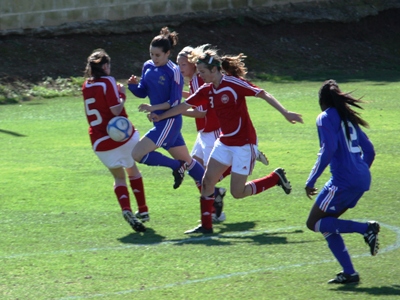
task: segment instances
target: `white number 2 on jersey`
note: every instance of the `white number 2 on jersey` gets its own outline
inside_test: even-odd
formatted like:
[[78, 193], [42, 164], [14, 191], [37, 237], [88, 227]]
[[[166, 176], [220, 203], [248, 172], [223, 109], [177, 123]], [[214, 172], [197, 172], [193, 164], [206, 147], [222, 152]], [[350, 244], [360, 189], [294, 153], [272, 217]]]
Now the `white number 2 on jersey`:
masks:
[[98, 110], [96, 109], [90, 109], [89, 106], [90, 104], [95, 103], [95, 98], [88, 98], [90, 99], [85, 99], [85, 107], [86, 113], [88, 116], [92, 116], [92, 115], [96, 116], [96, 119], [90, 122], [91, 127], [92, 126], [95, 126], [101, 124], [102, 122], [102, 117]]
[[342, 127], [343, 133], [347, 142], [347, 147], [348, 145], [349, 152], [354, 153], [360, 153], [361, 151], [361, 150], [358, 144], [358, 138], [356, 129], [352, 123], [348, 121], [348, 125], [350, 133], [350, 140], [347, 139], [345, 127], [343, 121], [342, 123]]

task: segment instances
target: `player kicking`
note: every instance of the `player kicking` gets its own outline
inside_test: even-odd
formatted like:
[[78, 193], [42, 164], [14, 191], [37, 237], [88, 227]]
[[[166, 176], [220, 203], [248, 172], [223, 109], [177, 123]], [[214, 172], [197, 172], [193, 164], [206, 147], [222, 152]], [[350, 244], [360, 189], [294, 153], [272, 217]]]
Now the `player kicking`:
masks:
[[351, 105], [360, 108], [360, 100], [354, 98], [348, 93], [343, 93], [333, 79], [324, 82], [319, 91], [319, 104], [322, 111], [317, 118], [317, 126], [320, 143], [320, 149], [317, 160], [306, 182], [306, 195], [310, 198], [318, 193], [314, 185], [329, 163], [332, 176], [319, 193], [307, 219], [307, 227], [312, 231], [321, 232], [326, 240], [331, 251], [343, 269], [336, 277], [327, 282], [331, 284], [341, 284], [358, 283], [360, 279], [359, 275], [355, 270], [341, 234], [350, 233], [358, 233], [364, 236], [364, 240], [369, 246], [371, 255], [377, 255], [379, 247], [378, 236], [380, 228], [379, 223], [372, 221], [364, 223], [340, 219], [338, 218], [349, 209], [354, 207], [365, 192], [369, 190], [371, 182], [370, 168], [375, 156], [374, 147], [365, 133], [361, 130], [360, 125], [368, 128], [368, 123], [359, 117], [358, 113], [351, 109]]
[[231, 195], [237, 199], [261, 193], [279, 184], [287, 195], [291, 192], [291, 186], [286, 177], [283, 169], [279, 168], [264, 177], [246, 182], [253, 169], [257, 151], [257, 136], [249, 115], [246, 103], [246, 96], [255, 96], [263, 99], [280, 112], [290, 123], [304, 122], [299, 114], [287, 111], [273, 96], [243, 79], [247, 71], [243, 63], [244, 55], [240, 54], [236, 56], [226, 56], [220, 57], [215, 49], [200, 46], [194, 49], [189, 57], [190, 61], [195, 63], [201, 77], [206, 83], [201, 87], [183, 103], [159, 115], [152, 114], [153, 119], [160, 120], [181, 113], [192, 107], [204, 106], [215, 111], [221, 126], [222, 134], [215, 143], [208, 162], [205, 174], [203, 178], [200, 202], [201, 212], [201, 225], [185, 232], [189, 234], [198, 233], [213, 233], [212, 220], [211, 216], [214, 200], [214, 189], [222, 174], [231, 166]]
[[[182, 113], [182, 115], [195, 118], [195, 123], [198, 134], [191, 153], [191, 156], [205, 167], [215, 143], [215, 142], [221, 134], [221, 127], [215, 111], [206, 107], [199, 106], [195, 109], [188, 110]], [[183, 92], [183, 97], [187, 98], [205, 83], [197, 71], [196, 64], [190, 62], [188, 56], [193, 52], [193, 47], [187, 46], [180, 51], [177, 56], [177, 65], [178, 63], [182, 75], [189, 80], [189, 92]], [[215, 187], [215, 197], [214, 206], [215, 210], [212, 214], [212, 218], [213, 222], [221, 222], [227, 219], [223, 210], [223, 199], [226, 193], [226, 188]], [[261, 162], [265, 165], [269, 164], [268, 159], [264, 153], [258, 150], [257, 153], [256, 160]], [[222, 175], [220, 180], [231, 174], [231, 168], [228, 168]], [[202, 47], [208, 47], [211, 45], [207, 44]], [[198, 187], [201, 188], [201, 183]]]
[[106, 128], [109, 121], [117, 115], [127, 117], [124, 106], [126, 97], [125, 92], [125, 88], [121, 85], [117, 85], [114, 77], [110, 77], [111, 59], [107, 53], [102, 49], [97, 49], [88, 57], [85, 73], [86, 80], [83, 85], [82, 90], [84, 101], [86, 114], [89, 125], [89, 133], [94, 152], [102, 162], [110, 171], [114, 178], [114, 191], [125, 219], [136, 232], [144, 232], [147, 228], [133, 215], [131, 207], [129, 194], [126, 182], [126, 174], [128, 175], [130, 185], [135, 196], [139, 210], [148, 215], [143, 183], [141, 174], [134, 161], [132, 155], [132, 150], [139, 140], [139, 133], [134, 129], [131, 137], [126, 142], [118, 142], [114, 141], [108, 136]]

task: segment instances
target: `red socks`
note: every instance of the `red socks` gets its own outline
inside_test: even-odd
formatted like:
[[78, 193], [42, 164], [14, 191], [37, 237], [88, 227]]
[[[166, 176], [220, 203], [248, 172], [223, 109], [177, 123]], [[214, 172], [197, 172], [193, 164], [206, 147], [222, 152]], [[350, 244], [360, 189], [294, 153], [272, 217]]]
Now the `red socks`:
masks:
[[212, 227], [212, 213], [214, 201], [214, 195], [210, 195], [212, 196], [204, 197], [200, 197], [201, 218], [202, 227], [206, 229], [211, 229]]
[[114, 186], [114, 191], [117, 197], [117, 199], [122, 210], [127, 210], [132, 211], [131, 209], [130, 202], [129, 193], [126, 185], [120, 185], [118, 186]]
[[140, 174], [139, 176], [133, 177], [129, 177], [130, 185], [135, 196], [139, 212], [141, 213], [144, 212], [148, 212], [148, 208], [146, 204], [146, 200], [145, 195], [143, 182], [142, 177]]
[[252, 195], [258, 194], [270, 188], [275, 186], [279, 181], [279, 176], [275, 173], [273, 172], [268, 175], [264, 177], [247, 182], [246, 185], [250, 185], [252, 189]]

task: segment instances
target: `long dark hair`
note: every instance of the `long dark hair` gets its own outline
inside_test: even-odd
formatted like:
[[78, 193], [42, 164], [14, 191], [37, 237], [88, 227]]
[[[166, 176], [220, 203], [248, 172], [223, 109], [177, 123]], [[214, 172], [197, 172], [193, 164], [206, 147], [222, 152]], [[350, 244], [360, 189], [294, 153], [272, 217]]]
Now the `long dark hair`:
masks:
[[351, 92], [347, 93], [341, 91], [338, 85], [335, 80], [331, 79], [326, 81], [325, 81], [319, 91], [319, 103], [322, 109], [330, 107], [336, 108], [339, 114], [339, 115], [345, 126], [346, 134], [347, 138], [350, 139], [350, 132], [349, 127], [347, 121], [350, 121], [353, 125], [358, 126], [360, 125], [369, 128], [369, 124], [364, 120], [360, 117], [360, 113], [352, 109], [351, 106], [363, 109], [358, 103], [364, 103], [361, 98], [357, 99], [351, 96]]

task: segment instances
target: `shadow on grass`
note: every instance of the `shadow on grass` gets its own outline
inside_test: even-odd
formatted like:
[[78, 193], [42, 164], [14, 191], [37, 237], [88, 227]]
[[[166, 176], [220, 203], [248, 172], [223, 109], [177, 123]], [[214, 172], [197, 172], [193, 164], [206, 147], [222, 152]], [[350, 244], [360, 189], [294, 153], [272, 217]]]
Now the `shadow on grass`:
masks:
[[151, 228], [146, 227], [146, 232], [143, 233], [133, 232], [126, 236], [118, 239], [120, 242], [128, 244], [143, 244], [141, 245], [147, 244], [151, 245], [152, 244], [157, 244], [165, 241], [167, 237], [158, 234]]
[[381, 296], [379, 295], [386, 296], [395, 295], [400, 296], [400, 285], [385, 286], [373, 287], [363, 287], [359, 285], [344, 285], [346, 286], [341, 286], [337, 289], [332, 290], [332, 291], [336, 291], [345, 292], [348, 294], [350, 292], [359, 294], [362, 293], [372, 295]]
[[207, 234], [185, 235], [185, 238], [173, 239], [168, 239], [164, 236], [158, 234], [151, 228], [147, 228], [146, 232], [142, 233], [133, 232], [126, 236], [118, 239], [121, 242], [126, 244], [145, 245], [170, 244], [174, 245], [197, 244], [201, 243], [207, 246], [226, 246], [239, 243], [248, 243], [262, 245], [297, 243], [307, 243], [310, 241], [292, 242], [288, 242], [285, 235], [294, 234], [302, 234], [303, 230], [268, 232], [264, 231], [260, 232], [251, 230], [256, 226], [256, 222], [238, 222], [240, 223], [223, 224], [221, 228], [216, 228], [220, 231], [212, 234]]
[[27, 136], [16, 132], [15, 132], [2, 129], [0, 129], [0, 133], [3, 133], [8, 134], [14, 136], [21, 137], [25, 137]]

